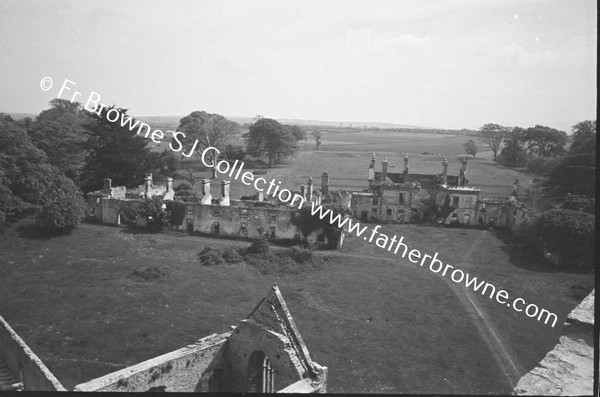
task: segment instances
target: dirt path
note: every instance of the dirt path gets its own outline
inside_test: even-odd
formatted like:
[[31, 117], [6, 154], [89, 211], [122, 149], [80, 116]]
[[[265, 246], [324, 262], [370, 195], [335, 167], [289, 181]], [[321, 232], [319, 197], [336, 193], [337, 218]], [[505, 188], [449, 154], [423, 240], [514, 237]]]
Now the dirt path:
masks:
[[[496, 362], [499, 366], [504, 376], [509, 384], [514, 387], [525, 372], [516, 354], [508, 344], [502, 337], [487, 315], [485, 310], [477, 301], [478, 298], [474, 298], [474, 292], [463, 284], [456, 283], [447, 277], [443, 277], [444, 280], [454, 292], [469, 314], [483, 339], [488, 346]], [[483, 236], [487, 234], [485, 230], [473, 243], [461, 261], [456, 267], [462, 270], [466, 270], [472, 267], [467, 262], [481, 241]]]

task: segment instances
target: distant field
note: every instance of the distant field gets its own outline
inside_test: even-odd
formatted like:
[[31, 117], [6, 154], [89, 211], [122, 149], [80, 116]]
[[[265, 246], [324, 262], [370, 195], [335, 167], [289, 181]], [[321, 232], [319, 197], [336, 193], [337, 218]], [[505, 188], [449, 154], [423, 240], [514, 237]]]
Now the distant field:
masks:
[[[338, 256], [322, 270], [298, 275], [263, 275], [251, 266], [202, 267], [196, 257], [203, 247], [235, 244], [224, 240], [131, 233], [127, 229], [83, 224], [70, 235], [46, 239], [30, 237], [33, 220], [24, 220], [10, 228], [0, 240], [0, 313], [67, 387], [184, 346], [208, 334], [226, 331], [246, 316], [274, 283], [278, 284], [314, 360], [329, 367], [328, 392], [342, 393], [510, 394], [514, 385], [504, 379], [487, 346], [472, 323], [467, 310], [442, 278], [354, 237], [342, 254], [355, 256]], [[490, 231], [430, 228], [411, 225], [383, 228], [388, 233], [402, 234], [408, 244], [425, 252], [439, 252], [442, 261], [460, 266], [524, 299], [556, 312], [560, 325], [577, 303], [572, 287], [579, 284], [591, 289], [592, 276], [532, 269], [512, 260], [505, 247]], [[482, 297], [474, 297], [481, 303], [503, 337], [516, 352], [524, 375], [557, 343], [561, 330], [537, 322]], [[158, 268], [159, 278], [149, 281], [135, 275], [150, 267]]]
[[[300, 142], [300, 151], [271, 169], [266, 168], [250, 159], [246, 160], [247, 169], [267, 171], [265, 178], [278, 180], [289, 189], [298, 190], [301, 184], [305, 184], [309, 176], [313, 177], [315, 187], [320, 186], [320, 177], [324, 169], [329, 171], [331, 188], [337, 189], [362, 191], [368, 187], [367, 172], [373, 152], [377, 155], [376, 170], [381, 172], [381, 162], [385, 156], [389, 162], [388, 172], [402, 172], [404, 153], [409, 154], [409, 172], [417, 174], [440, 174], [443, 168], [441, 164], [444, 157], [448, 158], [449, 164], [448, 171], [450, 175], [458, 175], [464, 151], [462, 145], [471, 137], [414, 132], [408, 133], [377, 131], [354, 132], [324, 133], [320, 150], [314, 151], [314, 140], [311, 136], [305, 141]], [[529, 188], [532, 183], [534, 176], [513, 170], [491, 161], [491, 152], [487, 151], [480, 145], [481, 152], [476, 159], [468, 158], [467, 172], [471, 186], [480, 187], [486, 195], [508, 197], [512, 191], [513, 182], [518, 178], [523, 189]], [[201, 163], [199, 157], [182, 161], [182, 167], [186, 169], [192, 168], [198, 178], [209, 178], [210, 174]], [[246, 186], [238, 181], [232, 181], [231, 194], [233, 198], [255, 194], [255, 189], [251, 186]], [[219, 181], [213, 181], [213, 196], [220, 196]], [[244, 140], [239, 138], [231, 142], [242, 145]], [[201, 189], [199, 183], [195, 189]]]

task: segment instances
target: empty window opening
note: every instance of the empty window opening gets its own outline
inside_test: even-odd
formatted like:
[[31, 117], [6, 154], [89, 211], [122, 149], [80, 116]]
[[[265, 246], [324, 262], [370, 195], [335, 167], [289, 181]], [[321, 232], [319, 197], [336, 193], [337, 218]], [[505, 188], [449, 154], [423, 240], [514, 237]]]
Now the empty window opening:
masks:
[[274, 373], [270, 361], [262, 351], [256, 351], [251, 354], [248, 365], [248, 379], [247, 392], [254, 393], [270, 393], [274, 392]]

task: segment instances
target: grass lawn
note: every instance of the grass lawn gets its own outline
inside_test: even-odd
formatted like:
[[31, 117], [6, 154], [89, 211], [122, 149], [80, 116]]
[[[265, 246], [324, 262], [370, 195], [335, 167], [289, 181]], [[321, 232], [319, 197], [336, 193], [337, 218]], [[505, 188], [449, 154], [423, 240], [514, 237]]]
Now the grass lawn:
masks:
[[[30, 218], [13, 225], [0, 239], [0, 312], [68, 389], [76, 384], [181, 347], [211, 333], [223, 332], [246, 316], [274, 283], [278, 283], [314, 360], [329, 367], [328, 391], [332, 392], [445, 393], [509, 394], [513, 386], [500, 377], [486, 345], [472, 325], [456, 295], [440, 277], [400, 261], [385, 261], [377, 258], [387, 255], [383, 250], [355, 239], [343, 253], [368, 257], [337, 257], [322, 270], [298, 275], [263, 275], [250, 266], [203, 267], [198, 264], [197, 254], [204, 247], [231, 243], [199, 238], [164, 235], [134, 234], [125, 229], [84, 224], [70, 235], [44, 239], [29, 237]], [[571, 284], [589, 282], [590, 276], [525, 270], [512, 264], [501, 243], [488, 231], [469, 260], [469, 266], [510, 293], [557, 312], [561, 320], [578, 303], [568, 296]], [[560, 331], [490, 302], [487, 312], [530, 369], [557, 342]], [[481, 231], [440, 229], [415, 226], [396, 227], [388, 231], [399, 233], [424, 252], [438, 251], [445, 262], [456, 264], [464, 258], [465, 248]], [[156, 267], [159, 271], [156, 279], [147, 280], [140, 276], [149, 267]]]

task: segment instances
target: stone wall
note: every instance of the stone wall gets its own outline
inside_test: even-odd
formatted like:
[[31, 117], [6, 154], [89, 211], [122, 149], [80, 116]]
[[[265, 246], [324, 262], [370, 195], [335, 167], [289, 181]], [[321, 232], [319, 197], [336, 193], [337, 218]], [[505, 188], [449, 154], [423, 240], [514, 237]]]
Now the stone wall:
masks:
[[215, 334], [201, 339], [197, 342], [188, 346], [93, 380], [76, 386], [74, 391], [93, 391], [144, 392], [153, 390], [171, 392], [208, 392], [210, 379], [202, 376], [208, 371], [215, 367], [220, 367], [223, 347], [230, 333], [226, 333], [219, 335]]
[[205, 205], [190, 203], [187, 207], [184, 223], [193, 225], [193, 231], [211, 235], [250, 238], [256, 238], [265, 233], [270, 237], [276, 239], [293, 239], [299, 235], [297, 229], [292, 223], [292, 210], [288, 207], [264, 207]]
[[0, 354], [6, 362], [11, 372], [21, 379], [25, 391], [67, 391], [42, 362], [0, 315]]
[[537, 367], [520, 379], [514, 390], [514, 395], [549, 395], [560, 396], [583, 395], [592, 395], [594, 383], [594, 293], [593, 290], [568, 316], [563, 328], [563, 333], [554, 349], [547, 354]]

